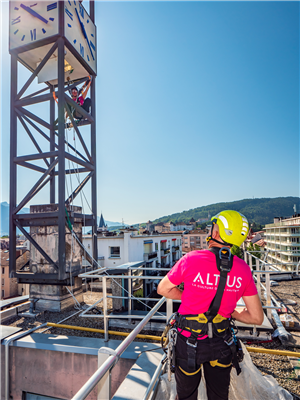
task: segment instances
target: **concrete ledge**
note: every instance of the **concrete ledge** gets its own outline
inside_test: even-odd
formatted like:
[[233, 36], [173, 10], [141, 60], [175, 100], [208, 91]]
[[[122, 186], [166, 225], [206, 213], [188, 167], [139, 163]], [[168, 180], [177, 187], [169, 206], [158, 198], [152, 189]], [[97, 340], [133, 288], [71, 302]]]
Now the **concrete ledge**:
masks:
[[164, 353], [162, 349], [157, 350], [159, 351], [145, 352], [140, 355], [128, 374], [125, 379], [119, 387], [112, 399], [113, 400], [142, 400], [156, 369], [162, 358]]
[[[102, 347], [108, 347], [114, 350], [120, 345], [121, 340], [111, 340], [107, 342], [102, 339], [72, 336], [52, 335], [37, 333], [33, 333], [16, 341], [10, 346], [9, 353], [10, 383], [10, 398], [21, 399], [23, 392], [33, 393], [59, 399], [71, 399], [94, 373], [98, 367], [98, 350]], [[129, 376], [135, 385], [135, 389], [140, 391], [136, 398], [141, 399], [162, 355], [152, 351], [157, 350], [162, 353], [159, 345], [155, 343], [139, 342], [133, 342], [123, 354], [111, 372], [111, 392], [113, 396], [125, 379]], [[1, 350], [1, 367], [4, 372], [5, 358], [4, 345], [8, 339], [3, 339]], [[87, 400], [97, 400], [97, 387], [88, 395]], [[1, 399], [4, 399], [4, 374], [1, 374]], [[122, 398], [129, 400], [127, 393], [122, 391], [126, 395]]]
[[[122, 341], [120, 340], [110, 340], [106, 342], [102, 339], [73, 336], [68, 336], [37, 333], [32, 333], [32, 334], [24, 337], [12, 343], [12, 346], [17, 347], [45, 350], [57, 351], [80, 354], [94, 355], [98, 356], [98, 350], [102, 347], [108, 347], [114, 350], [119, 346]], [[160, 345], [155, 343], [139, 342], [133, 342], [120, 357], [122, 358], [133, 359], [137, 359], [141, 352], [152, 350], [160, 348]], [[5, 345], [5, 340], [1, 343]]]

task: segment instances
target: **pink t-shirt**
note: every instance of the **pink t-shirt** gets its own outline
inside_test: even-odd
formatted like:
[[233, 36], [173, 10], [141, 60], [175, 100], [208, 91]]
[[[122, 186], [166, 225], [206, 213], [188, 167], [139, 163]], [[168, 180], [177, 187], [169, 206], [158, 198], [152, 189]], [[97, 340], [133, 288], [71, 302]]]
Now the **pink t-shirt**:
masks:
[[83, 105], [84, 101], [84, 100], [83, 96], [79, 96], [77, 99], [77, 103], [81, 106]]
[[[217, 267], [215, 254], [208, 250], [202, 250], [189, 252], [178, 261], [167, 275], [171, 283], [178, 285], [184, 282], [184, 289], [181, 300], [181, 304], [178, 310], [180, 314], [199, 314], [207, 312], [216, 293], [220, 275]], [[225, 318], [229, 318], [234, 310], [239, 299], [243, 296], [251, 296], [257, 294], [257, 290], [249, 266], [240, 258], [234, 257], [233, 265], [231, 270], [227, 276], [227, 281], [219, 310], [219, 314]]]

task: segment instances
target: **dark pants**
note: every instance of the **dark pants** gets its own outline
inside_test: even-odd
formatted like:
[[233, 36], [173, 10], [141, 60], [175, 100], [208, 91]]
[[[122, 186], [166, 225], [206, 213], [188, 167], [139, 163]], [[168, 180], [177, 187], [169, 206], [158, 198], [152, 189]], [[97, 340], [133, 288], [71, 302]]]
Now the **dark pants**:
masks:
[[[81, 106], [85, 111], [89, 113], [90, 111], [91, 104], [91, 100], [90, 98], [86, 98], [84, 101], [83, 105]], [[74, 110], [73, 115], [74, 118], [78, 119], [82, 119], [83, 117], [83, 115], [78, 112], [79, 111]]]
[[[232, 355], [231, 350], [222, 338], [208, 338], [198, 341], [196, 352], [196, 364], [194, 368], [189, 368], [187, 356], [187, 345], [185, 340], [182, 335], [178, 334], [176, 346], [176, 361], [175, 376], [177, 392], [176, 400], [197, 400], [198, 388], [201, 378], [202, 370], [204, 370], [208, 400], [228, 400], [228, 393], [229, 389]], [[216, 361], [223, 366], [211, 365], [210, 361]]]

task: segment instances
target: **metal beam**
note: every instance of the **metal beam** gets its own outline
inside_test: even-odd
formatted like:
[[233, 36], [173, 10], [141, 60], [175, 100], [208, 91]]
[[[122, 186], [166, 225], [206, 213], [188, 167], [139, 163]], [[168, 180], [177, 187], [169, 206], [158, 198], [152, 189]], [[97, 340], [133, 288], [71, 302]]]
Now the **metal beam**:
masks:
[[58, 216], [58, 211], [54, 211], [52, 212], [48, 212], [34, 213], [16, 214], [13, 216], [14, 220], [21, 220], [19, 221], [25, 220], [42, 219], [53, 218], [57, 218]]
[[[52, 95], [52, 99], [50, 101], [50, 127], [51, 125], [50, 134], [50, 152], [55, 151], [56, 144], [55, 141], [55, 132], [54, 128], [55, 114], [55, 101]], [[55, 170], [52, 170], [50, 174], [50, 203], [55, 203]], [[50, 163], [54, 162], [54, 157], [50, 157]], [[50, 92], [53, 92], [54, 89], [53, 86], [50, 88]]]
[[41, 254], [48, 262], [50, 264], [54, 266], [56, 270], [58, 268], [57, 264], [45, 253], [45, 252], [32, 237], [20, 224], [18, 221], [15, 221], [16, 226], [18, 227], [23, 234], [30, 242]]
[[[35, 92], [23, 97], [22, 100], [33, 97], [46, 91], [49, 90], [49, 87], [45, 87], [47, 88], [44, 88], [40, 90]], [[51, 93], [51, 90], [50, 91]]]
[[70, 106], [66, 103], [65, 105], [68, 115], [75, 130], [82, 146], [89, 160], [92, 161], [92, 158], [82, 137], [80, 132], [75, 122], [70, 109]]
[[18, 165], [21, 166], [34, 170], [38, 172], [44, 173], [47, 170], [43, 168], [33, 164], [25, 162], [18, 162]]
[[[96, 165], [97, 159], [96, 154], [96, 87], [95, 76], [93, 76], [91, 87], [91, 102], [92, 106], [91, 109], [91, 113], [95, 121], [91, 125], [91, 154], [94, 162], [95, 168], [93, 176], [92, 175], [91, 190], [92, 211], [94, 218], [94, 225], [92, 226], [93, 248], [93, 258], [97, 260], [98, 258], [97, 230], [98, 229], [97, 222], [97, 170]], [[94, 14], [94, 2], [89, 1], [92, 8], [92, 14]]]
[[[22, 118], [28, 123], [39, 133], [48, 141], [50, 142], [50, 139], [48, 135], [46, 134], [36, 125], [27, 117], [24, 115], [17, 109], [17, 111], [16, 111], [20, 119], [21, 118]], [[56, 147], [58, 147], [57, 145]]]
[[[27, 122], [37, 130], [45, 139], [51, 143], [51, 135], [52, 129], [54, 132], [54, 136], [55, 134], [58, 138], [58, 133], [56, 132], [54, 128], [54, 124], [52, 124], [52, 127], [50, 131], [50, 138], [37, 126], [28, 118], [26, 116], [22, 116], [22, 113], [17, 110], [17, 113]], [[78, 151], [66, 140], [65, 139], [65, 144], [70, 148], [79, 156], [84, 160], [87, 162], [89, 160]], [[53, 138], [54, 142], [53, 145], [55, 146], [54, 147], [58, 149], [58, 145], [56, 144], [54, 139]]]
[[[59, 162], [58, 167], [58, 199], [59, 217], [58, 234], [59, 276], [60, 281], [65, 278], [66, 255], [65, 248], [65, 174], [65, 156], [66, 158], [64, 142], [65, 135], [64, 106], [65, 103], [64, 98], [64, 62], [65, 42], [62, 36], [58, 42], [58, 141], [59, 151], [58, 158]], [[59, 10], [59, 28], [63, 35], [64, 23], [64, 2], [60, 1], [58, 2]]]
[[53, 99], [53, 95], [51, 92], [50, 94], [46, 94], [38, 96], [26, 98], [27, 99], [22, 99], [15, 102], [15, 106], [19, 107], [20, 106], [22, 107], [40, 103], [43, 102], [51, 100], [52, 97]]
[[18, 164], [20, 162], [32, 160], [44, 159], [47, 158], [54, 157], [58, 156], [58, 151], [54, 151], [52, 152], [47, 152], [35, 154], [28, 155], [16, 157], [14, 157], [13, 161]]
[[45, 172], [32, 188], [23, 199], [15, 209], [14, 209], [13, 213], [15, 214], [19, 212], [30, 200], [36, 191], [43, 182], [45, 179], [57, 164], [58, 163], [58, 159], [57, 157], [54, 161]]
[[[74, 151], [77, 155], [81, 157], [84, 161], [89, 162], [87, 158], [83, 155], [74, 147], [65, 139], [64, 141], [67, 146], [68, 147]], [[58, 133], [56, 132], [55, 131], [55, 135], [58, 136]]]
[[21, 114], [26, 115], [28, 117], [41, 125], [50, 130], [51, 128], [50, 124], [45, 121], [42, 119], [38, 117], [26, 109], [22, 107], [20, 107], [19, 112], [20, 110]]
[[31, 84], [35, 78], [39, 73], [41, 70], [45, 65], [49, 59], [50, 57], [56, 49], [57, 47], [57, 42], [54, 43], [54, 44], [43, 59], [39, 65], [32, 74], [20, 91], [17, 96], [17, 98], [16, 100], [20, 99], [27, 89]]
[[[23, 120], [23, 119], [19, 114], [18, 117], [22, 125], [25, 130], [36, 148], [40, 154], [43, 153], [40, 147], [29, 129], [26, 124]], [[45, 159], [43, 159], [48, 168], [50, 164], [50, 163]]]
[[93, 174], [93, 172], [90, 173], [90, 174], [86, 176], [83, 180], [77, 187], [65, 202], [66, 206], [70, 204], [77, 196], [79, 193], [83, 188], [89, 180]]
[[[66, 175], [71, 174], [83, 173], [90, 172], [90, 169], [86, 168], [80, 168], [76, 169], [70, 169], [69, 171], [69, 169], [65, 171], [65, 173]], [[58, 171], [55, 171], [55, 176], [58, 176]]]
[[15, 271], [16, 265], [16, 227], [13, 220], [12, 215], [13, 211], [16, 206], [17, 196], [17, 166], [14, 162], [14, 158], [16, 157], [17, 153], [17, 118], [14, 103], [17, 93], [18, 67], [17, 56], [12, 54], [11, 57], [11, 72], [10, 109], [10, 193], [9, 210], [10, 214], [9, 223], [9, 236], [10, 240], [9, 253], [9, 270], [10, 276]]
[[94, 171], [95, 168], [93, 164], [86, 162], [78, 158], [67, 152], [65, 152], [65, 157], [68, 159], [89, 169], [89, 171]]
[[95, 2], [92, 0], [90, 0], [89, 3], [89, 8], [90, 6], [89, 12], [91, 21], [94, 23], [95, 23]]
[[77, 111], [86, 119], [91, 122], [95, 121], [94, 120], [94, 118], [73, 100], [66, 94], [64, 95], [66, 103], [70, 104], [72, 107], [73, 108]]

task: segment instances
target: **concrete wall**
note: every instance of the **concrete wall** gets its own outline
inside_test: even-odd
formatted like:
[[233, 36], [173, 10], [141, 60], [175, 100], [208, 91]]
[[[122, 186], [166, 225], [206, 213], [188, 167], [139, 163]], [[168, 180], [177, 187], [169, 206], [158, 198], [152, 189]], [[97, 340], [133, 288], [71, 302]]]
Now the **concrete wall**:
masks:
[[[82, 354], [78, 354], [70, 352], [45, 350], [20, 347], [10, 347], [10, 400], [22, 400], [22, 392], [27, 392], [68, 400], [72, 398], [98, 368], [98, 359], [96, 355]], [[113, 395], [123, 381], [135, 361], [136, 360], [121, 358], [112, 371], [111, 376], [111, 394]], [[1, 400], [4, 400], [5, 386], [4, 376], [5, 368], [5, 355], [4, 346], [1, 346]], [[97, 400], [97, 389], [95, 388], [86, 399], [91, 400]]]

